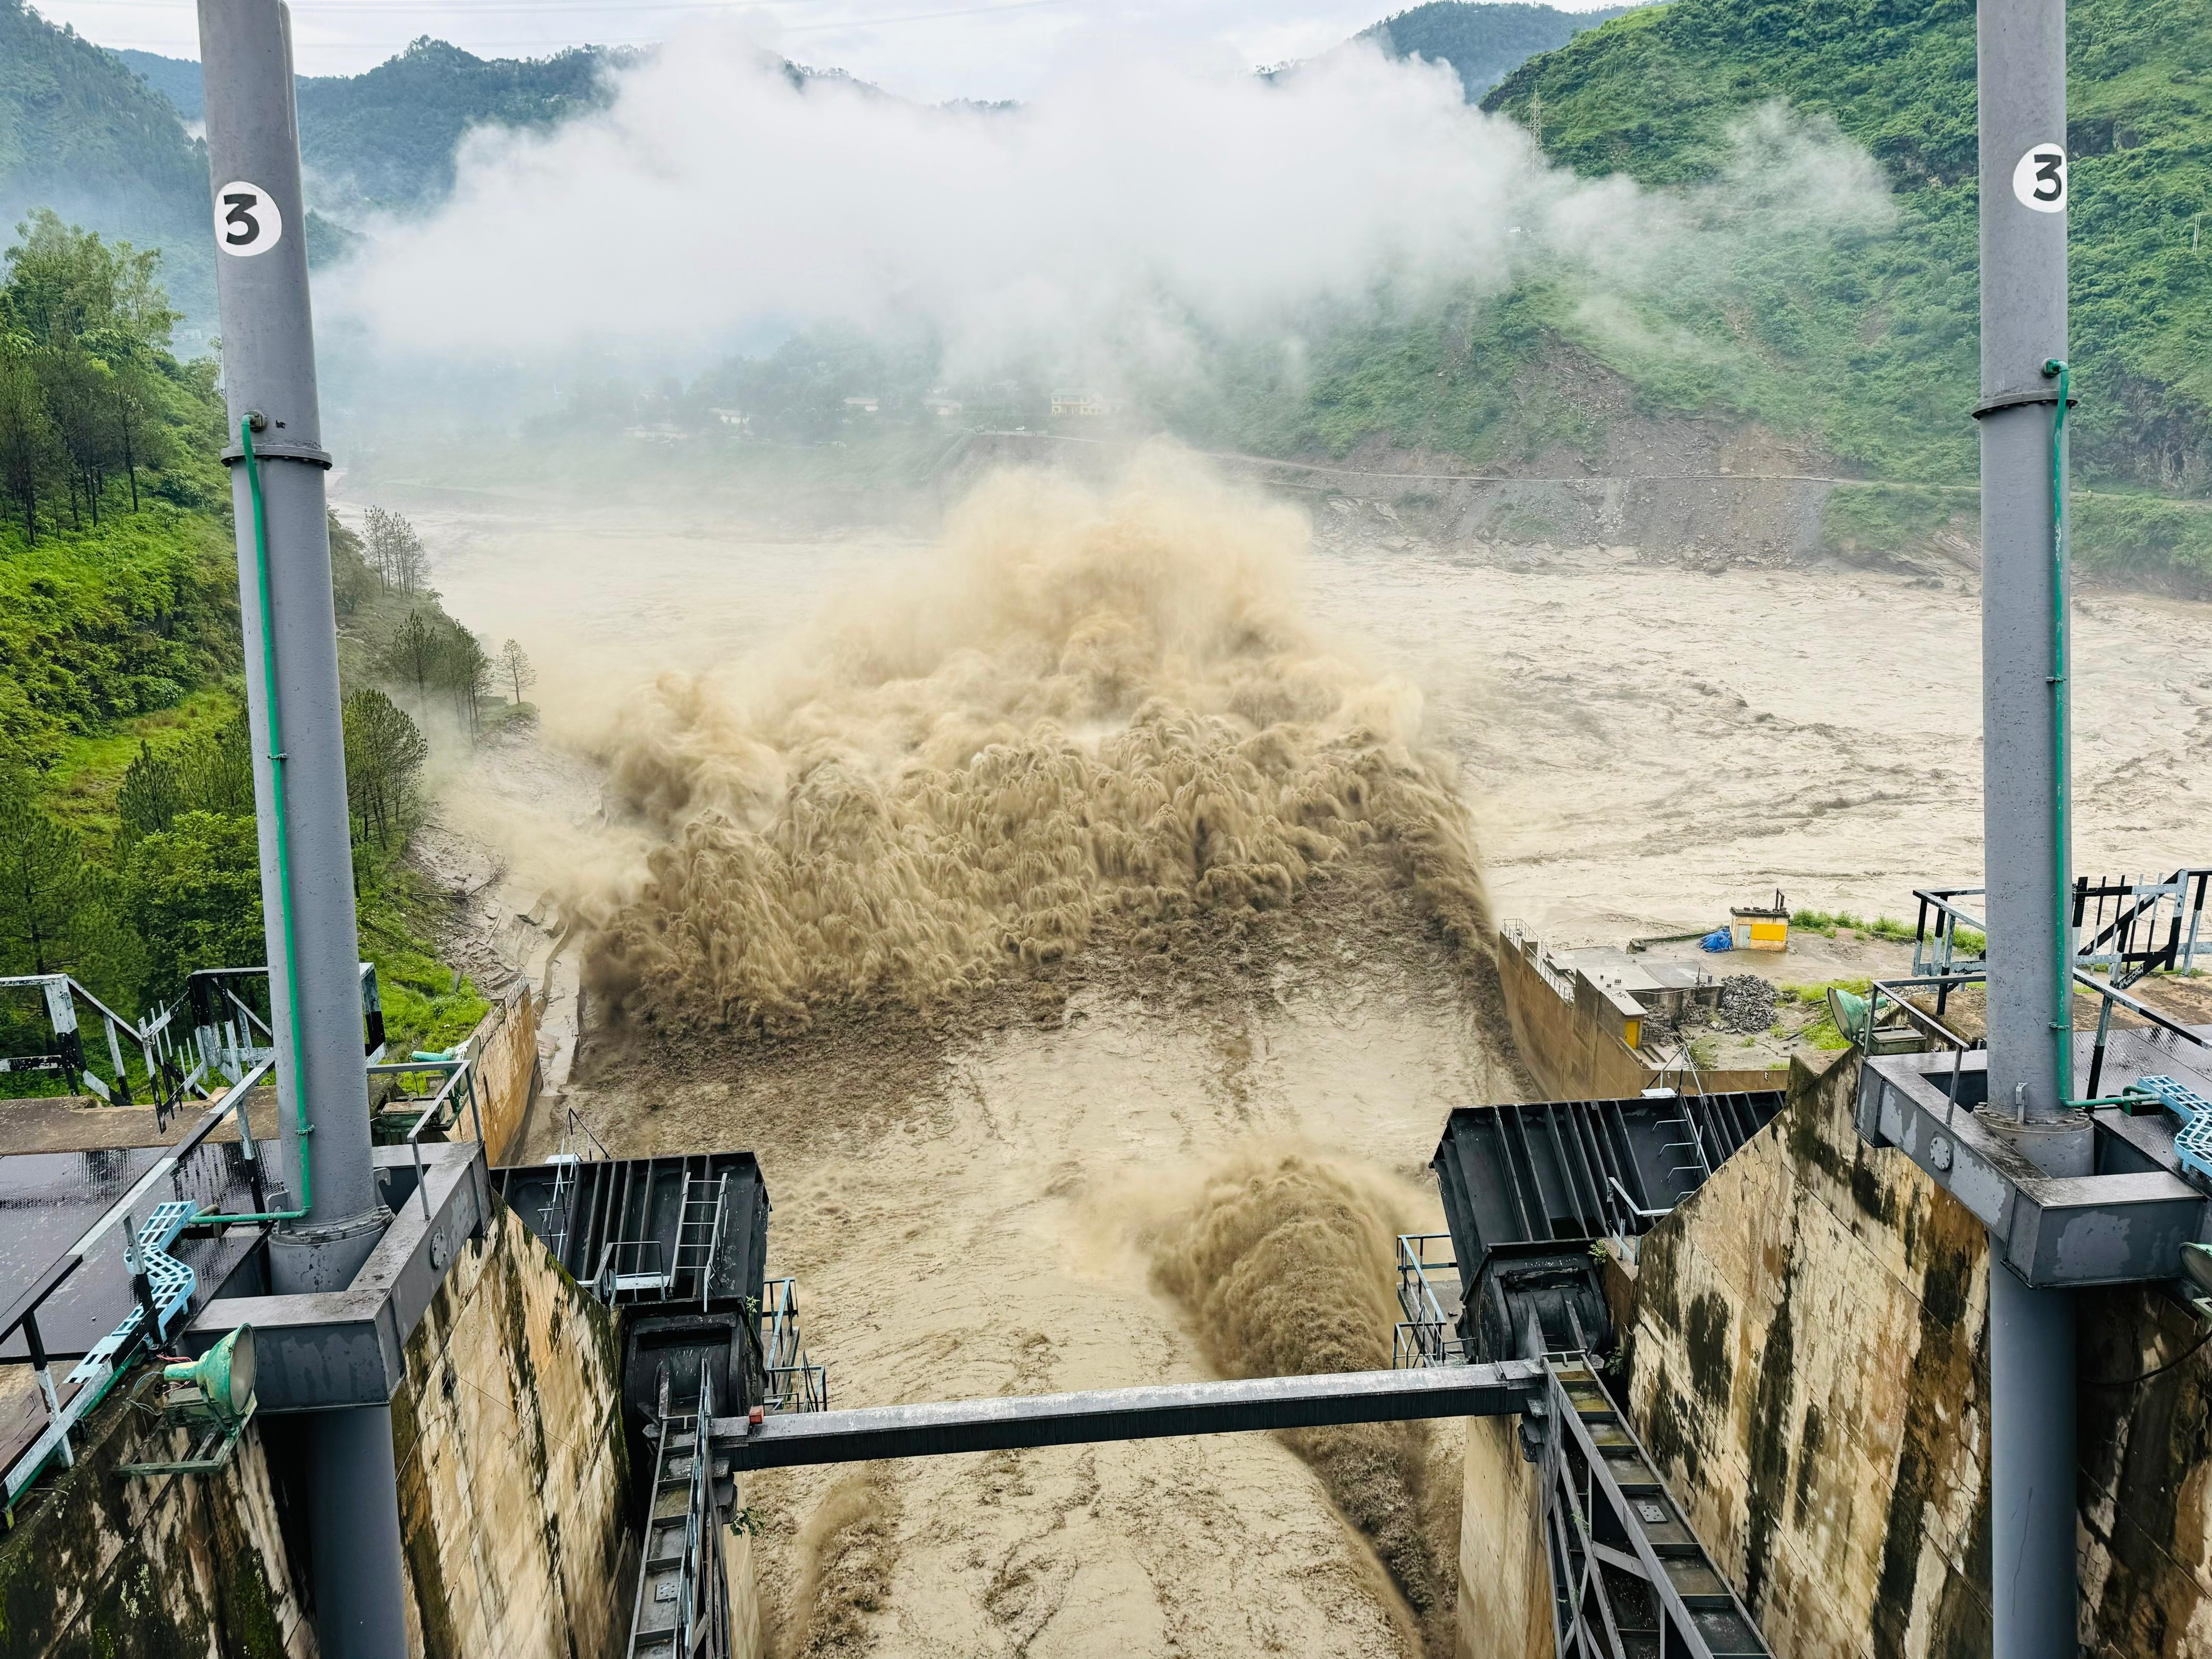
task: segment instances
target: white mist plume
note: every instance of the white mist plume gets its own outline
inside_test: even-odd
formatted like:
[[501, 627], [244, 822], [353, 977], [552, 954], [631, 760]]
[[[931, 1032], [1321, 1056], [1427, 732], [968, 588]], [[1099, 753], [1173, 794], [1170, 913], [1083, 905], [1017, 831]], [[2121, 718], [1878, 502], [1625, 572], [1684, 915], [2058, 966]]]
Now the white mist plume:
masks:
[[764, 323], [920, 321], [942, 331], [951, 346], [1146, 334], [1152, 313], [1227, 325], [1320, 297], [1358, 297], [1386, 274], [1471, 273], [1503, 268], [1517, 221], [1511, 210], [1540, 179], [1519, 129], [1466, 106], [1449, 70], [1351, 49], [1276, 85], [1230, 65], [1109, 55], [1064, 74], [1044, 98], [1018, 111], [923, 108], [835, 79], [793, 81], [739, 34], [697, 33], [620, 75], [611, 107], [544, 135], [481, 130], [463, 148], [453, 198], [430, 222], [385, 228], [374, 251], [339, 280], [337, 310], [367, 322], [387, 347], [492, 359], [584, 347], [680, 354], [717, 349]]
[[1225, 63], [1104, 49], [1066, 70], [1036, 102], [1014, 110], [921, 107], [836, 77], [799, 81], [739, 33], [708, 28], [618, 74], [611, 106], [544, 133], [482, 129], [463, 145], [453, 198], [428, 222], [386, 225], [333, 285], [338, 317], [365, 327], [390, 368], [414, 356], [457, 367], [590, 354], [681, 364], [814, 322], [924, 330], [940, 337], [950, 369], [969, 374], [1046, 354], [1165, 366], [1180, 359], [1194, 330], [1242, 333], [1290, 324], [1316, 301], [1361, 301], [1385, 285], [1416, 299], [1428, 285], [1500, 287], [1540, 256], [1578, 264], [1601, 290], [1628, 292], [1703, 270], [1743, 237], [1879, 226], [1889, 203], [1871, 158], [1836, 133], [1768, 110], [1745, 120], [1721, 175], [1694, 191], [1647, 192], [1623, 177], [1587, 181], [1544, 163], [1518, 125], [1465, 105], [1451, 70], [1356, 44], [1273, 82]]

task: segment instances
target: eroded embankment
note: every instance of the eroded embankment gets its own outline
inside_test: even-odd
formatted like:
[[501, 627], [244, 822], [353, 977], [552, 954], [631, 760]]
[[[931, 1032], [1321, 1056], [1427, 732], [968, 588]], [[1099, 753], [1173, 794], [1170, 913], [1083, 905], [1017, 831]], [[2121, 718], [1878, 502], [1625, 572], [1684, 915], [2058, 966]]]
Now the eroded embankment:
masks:
[[1421, 696], [1408, 682], [1372, 672], [1321, 635], [1299, 611], [1294, 565], [1309, 533], [1301, 515], [1228, 490], [1170, 456], [1152, 455], [1110, 493], [1036, 473], [994, 477], [951, 516], [943, 544], [903, 580], [845, 602], [773, 658], [697, 675], [665, 675], [623, 703], [602, 740], [616, 800], [661, 836], [642, 877], [600, 902], [586, 963], [587, 986], [610, 1018], [672, 1029], [724, 1027], [779, 1036], [807, 1030], [825, 1009], [879, 1006], [916, 1009], [967, 995], [1081, 949], [1103, 924], [1132, 928], [1291, 904], [1322, 869], [1351, 859], [1381, 859], [1413, 887], [1450, 938], [1480, 947], [1488, 921], [1472, 834], [1449, 763], [1421, 743]]

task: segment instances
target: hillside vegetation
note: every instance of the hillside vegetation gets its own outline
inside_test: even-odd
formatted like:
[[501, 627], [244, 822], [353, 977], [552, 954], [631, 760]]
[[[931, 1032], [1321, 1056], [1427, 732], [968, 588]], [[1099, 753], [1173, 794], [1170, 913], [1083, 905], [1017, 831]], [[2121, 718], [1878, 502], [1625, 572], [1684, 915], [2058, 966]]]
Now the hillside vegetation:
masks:
[[[169, 349], [170, 309], [153, 257], [40, 212], [0, 267], [0, 975], [70, 971], [126, 1014], [169, 1000], [194, 967], [253, 963], [264, 957], [228, 483], [217, 459], [226, 420], [210, 362], [179, 362]], [[368, 544], [332, 525], [333, 577], [346, 681], [345, 736], [364, 952], [378, 963], [396, 1040], [449, 1042], [482, 1016], [483, 1000], [435, 957], [438, 898], [401, 858], [423, 805], [416, 781], [428, 753], [417, 721], [433, 715], [473, 736], [496, 719], [489, 658], [427, 592], [422, 546], [401, 520], [382, 514]], [[0, 1054], [33, 1043], [35, 1011], [18, 994], [0, 1001]], [[50, 1074], [30, 1074], [30, 1086], [59, 1086]]]
[[1532, 55], [1557, 49], [1577, 33], [1622, 14], [1626, 6], [1568, 13], [1542, 3], [1482, 3], [1478, 0], [1434, 0], [1374, 24], [1354, 38], [1375, 42], [1395, 57], [1425, 58], [1449, 64], [1457, 72], [1468, 100], [1474, 101]]
[[[1901, 547], [1947, 526], [1971, 528], [1978, 452], [1970, 412], [1978, 386], [1974, 19], [1970, 0], [1677, 0], [1632, 10], [1514, 70], [1483, 101], [1536, 132], [1549, 155], [1588, 177], [1623, 172], [1660, 193], [1698, 235], [1678, 243], [1627, 222], [1598, 259], [1532, 261], [1512, 288], [1321, 320], [1295, 376], [1266, 352], [1238, 365], [1213, 402], [1187, 398], [1176, 415], [1187, 429], [1279, 453], [1346, 452], [1377, 442], [1510, 469], [1551, 457], [1604, 468], [1609, 446], [1636, 421], [1762, 428], [1800, 459], [1788, 469], [1879, 481], [1880, 488], [1838, 489], [1823, 529], [1829, 544]], [[2212, 586], [2212, 45], [2200, 0], [2078, 0], [2070, 11], [2072, 356], [2081, 403], [2074, 428], [2078, 557], [2086, 567], [2203, 592]], [[1879, 168], [1888, 225], [1833, 189], [1839, 143], [1862, 145]]]
[[[1958, 419], [1977, 389], [1977, 223], [1974, 7], [1966, 0], [1866, 3], [1864, 0], [1677, 0], [1620, 19], [1516, 70], [1485, 104], [1540, 128], [1546, 150], [1583, 173], [1626, 172], [1649, 185], [1685, 184], [1710, 177], [1725, 161], [1729, 129], [1748, 108], [1775, 100], [1827, 120], [1869, 149], [1893, 185], [1900, 219], [1895, 234], [1843, 251], [1813, 288], [1740, 318], [1705, 319], [1717, 338], [1732, 332], [1764, 362], [1812, 373], [1821, 389], [1798, 414], [1836, 456], [1878, 476], [1930, 481], [1972, 478], [1972, 432]], [[2084, 398], [2075, 435], [2075, 462], [2093, 480], [2196, 494], [2212, 490], [2212, 255], [2200, 222], [2212, 205], [2212, 30], [2200, 0], [2076, 0], [2069, 15], [2072, 357]]]

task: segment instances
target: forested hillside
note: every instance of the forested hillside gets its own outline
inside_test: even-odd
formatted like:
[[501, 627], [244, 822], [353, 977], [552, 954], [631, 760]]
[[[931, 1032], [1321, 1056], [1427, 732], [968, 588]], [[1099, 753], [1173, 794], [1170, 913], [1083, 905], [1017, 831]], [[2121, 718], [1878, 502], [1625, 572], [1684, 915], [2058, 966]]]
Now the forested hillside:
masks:
[[[1547, 151], [1584, 173], [1625, 171], [1650, 184], [1697, 180], [1719, 165], [1728, 127], [1747, 106], [1776, 99], [1833, 122], [1874, 152], [1894, 185], [1901, 218], [1896, 235], [1848, 252], [1806, 301], [1755, 319], [1753, 344], [1772, 362], [1801, 363], [1829, 389], [1810, 416], [1838, 456], [1887, 477], [1967, 476], [1972, 439], [1954, 417], [1974, 396], [1977, 358], [1974, 9], [1969, 0], [1873, 4], [1790, 0], [1680, 0], [1632, 15], [1518, 70], [1487, 101], [1527, 122], [1539, 106]], [[2084, 395], [2074, 453], [2089, 477], [2194, 494], [2212, 492], [2212, 261], [2200, 222], [2212, 205], [2212, 25], [2200, 0], [2077, 0], [2069, 16], [2073, 357]], [[1917, 430], [1896, 433], [1900, 412]]]
[[[179, 362], [169, 349], [173, 313], [158, 280], [156, 256], [76, 228], [41, 210], [0, 265], [0, 975], [70, 970], [127, 1013], [169, 998], [191, 968], [259, 961], [263, 949], [228, 483], [218, 459], [226, 421], [210, 360]], [[493, 728], [508, 711], [492, 693], [493, 664], [482, 645], [446, 616], [428, 588], [422, 545], [400, 520], [380, 514], [367, 544], [333, 525], [333, 571], [346, 684], [345, 727], [365, 951], [379, 964], [398, 1040], [451, 1040], [482, 1013], [482, 1001], [434, 958], [435, 901], [399, 857], [423, 805], [416, 782], [428, 752], [419, 723], [448, 721], [462, 740]], [[23, 1010], [0, 1007], [0, 1040]]]
[[1533, 55], [1557, 49], [1577, 33], [1622, 14], [1626, 6], [1569, 13], [1542, 3], [1482, 3], [1478, 0], [1434, 0], [1376, 23], [1355, 38], [1376, 42], [1396, 57], [1418, 57], [1449, 64], [1458, 73], [1469, 101], [1478, 100], [1505, 76]]
[[[448, 44], [425, 37], [415, 40], [403, 53], [357, 76], [302, 78], [298, 91], [303, 161], [326, 191], [341, 191], [360, 204], [406, 209], [440, 200], [453, 187], [454, 156], [461, 137], [471, 127], [487, 125], [520, 127], [545, 126], [605, 102], [604, 70], [623, 56], [596, 48], [573, 49], [543, 59], [483, 59]], [[324, 205], [341, 213], [348, 204], [334, 196]]]
[[209, 187], [204, 150], [187, 138], [173, 106], [107, 52], [69, 29], [46, 22], [19, 0], [0, 0], [0, 236], [35, 207], [52, 208], [67, 218], [169, 252], [167, 270], [172, 295], [193, 315], [212, 317], [212, 252], [204, 234]]

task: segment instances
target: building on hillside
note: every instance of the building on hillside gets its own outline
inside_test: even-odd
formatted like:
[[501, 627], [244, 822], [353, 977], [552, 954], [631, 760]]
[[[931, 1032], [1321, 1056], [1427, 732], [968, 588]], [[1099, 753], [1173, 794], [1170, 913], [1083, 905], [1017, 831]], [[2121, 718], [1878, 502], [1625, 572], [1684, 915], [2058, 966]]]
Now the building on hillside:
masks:
[[951, 420], [957, 418], [964, 411], [965, 404], [960, 400], [948, 396], [932, 394], [923, 398], [923, 405], [936, 419]]
[[742, 410], [726, 408], [709, 408], [708, 414], [723, 427], [731, 428], [738, 434], [750, 434], [752, 425], [752, 417]]
[[1092, 389], [1079, 388], [1054, 388], [1050, 394], [1050, 413], [1055, 418], [1069, 417], [1087, 418], [1102, 417], [1110, 413], [1110, 404], [1103, 393]]
[[875, 394], [862, 394], [845, 397], [842, 401], [848, 416], [857, 415], [876, 416], [880, 412], [880, 398]]

